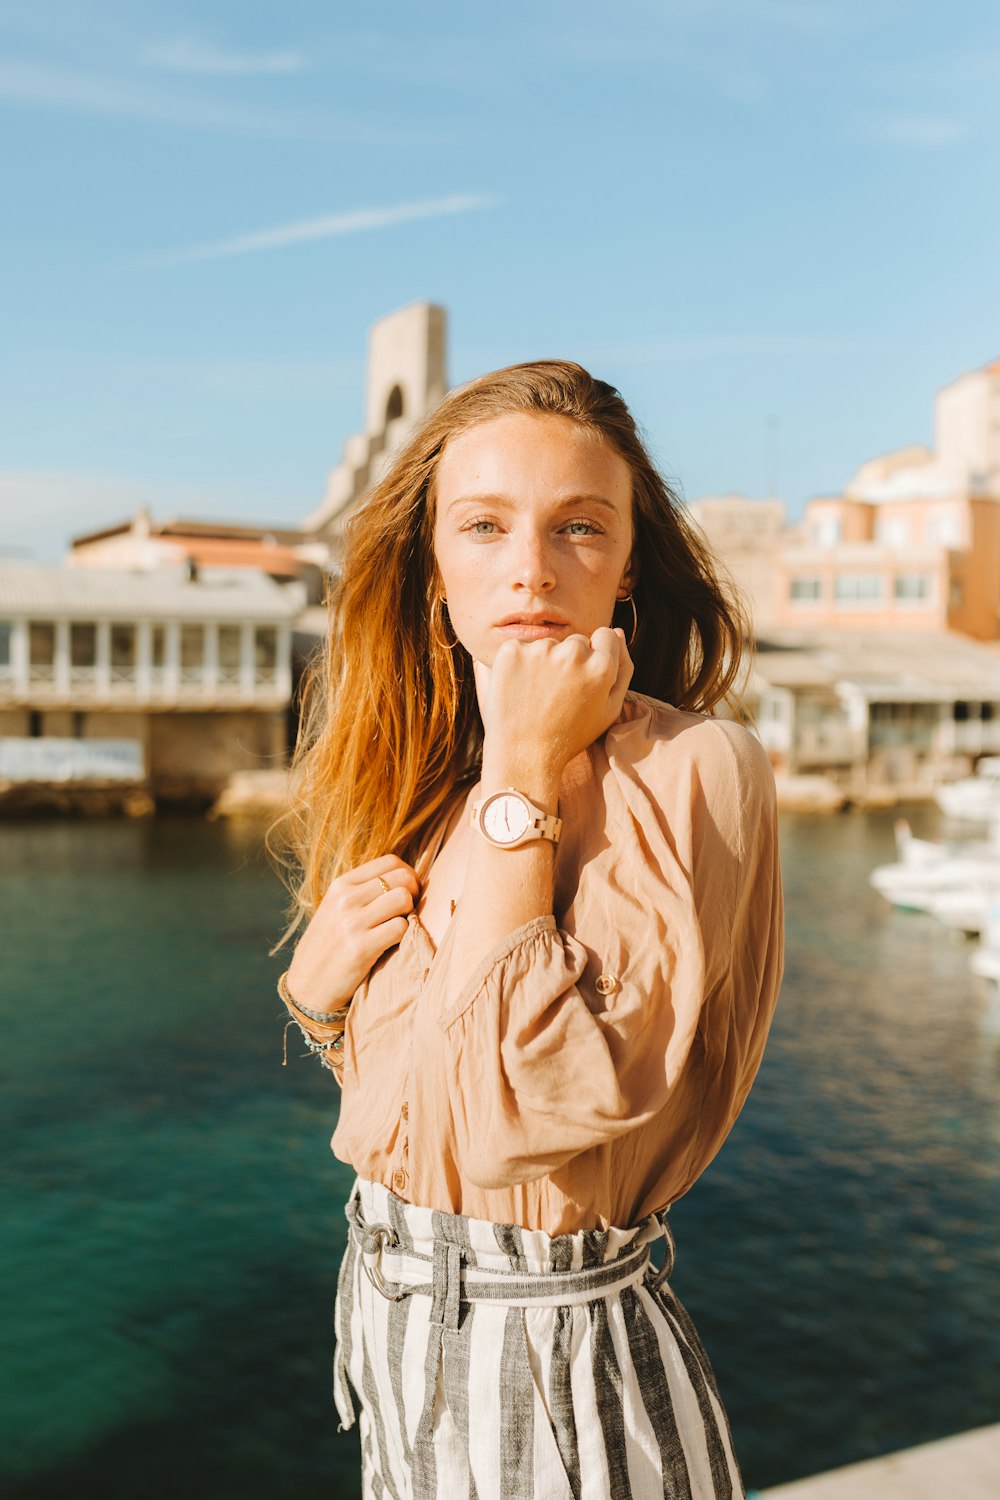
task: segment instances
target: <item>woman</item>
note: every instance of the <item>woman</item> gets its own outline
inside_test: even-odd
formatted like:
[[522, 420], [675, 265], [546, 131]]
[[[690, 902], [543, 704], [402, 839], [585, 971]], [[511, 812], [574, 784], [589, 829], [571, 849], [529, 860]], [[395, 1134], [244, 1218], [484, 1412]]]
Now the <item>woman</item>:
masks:
[[[730, 720], [710, 717], [740, 670], [742, 624], [697, 536], [649, 460], [620, 394], [573, 363], [550, 361], [502, 369], [450, 394], [411, 440], [354, 519], [333, 611], [328, 651], [297, 755], [297, 915], [310, 920], [279, 987], [291, 1017], [343, 1088], [333, 1151], [359, 1174], [347, 1210], [351, 1231], [338, 1287], [336, 1402], [344, 1426], [354, 1421], [347, 1376], [360, 1400], [364, 1494], [397, 1497], [727, 1497], [744, 1494], [721, 1401], [703, 1348], [665, 1280], [672, 1260], [664, 1210], [693, 1184], [728, 1134], [758, 1068], [780, 980], [782, 937], [773, 780], [759, 742]], [[666, 1233], [668, 1259], [656, 1274], [648, 1248]]]

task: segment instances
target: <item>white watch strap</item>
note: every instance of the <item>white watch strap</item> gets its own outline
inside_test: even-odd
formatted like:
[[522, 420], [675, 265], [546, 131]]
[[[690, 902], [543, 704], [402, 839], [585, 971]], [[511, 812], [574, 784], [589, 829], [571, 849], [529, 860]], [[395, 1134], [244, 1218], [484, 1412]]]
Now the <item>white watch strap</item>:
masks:
[[543, 813], [535, 818], [533, 828], [538, 831], [539, 837], [551, 840], [554, 843], [558, 843], [561, 832], [562, 819], [557, 816]]

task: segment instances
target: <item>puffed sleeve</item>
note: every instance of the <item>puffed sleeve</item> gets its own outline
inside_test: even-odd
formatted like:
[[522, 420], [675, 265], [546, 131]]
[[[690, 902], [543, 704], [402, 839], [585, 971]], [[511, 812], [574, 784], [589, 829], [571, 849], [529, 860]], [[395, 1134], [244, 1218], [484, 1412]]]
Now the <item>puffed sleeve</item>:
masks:
[[722, 1138], [740, 1108], [760, 1060], [781, 971], [781, 904], [773, 778], [762, 748], [750, 733], [733, 724], [675, 712], [641, 699], [634, 717], [613, 727], [591, 754], [592, 778], [561, 806], [568, 832], [559, 851], [556, 906], [563, 916], [540, 916], [507, 935], [460, 984], [441, 966], [432, 995], [447, 1056], [449, 1104], [461, 1173], [483, 1188], [508, 1187], [550, 1174], [581, 1152], [647, 1124], [664, 1108], [692, 1065], [700, 1069], [709, 1103], [703, 1129]]

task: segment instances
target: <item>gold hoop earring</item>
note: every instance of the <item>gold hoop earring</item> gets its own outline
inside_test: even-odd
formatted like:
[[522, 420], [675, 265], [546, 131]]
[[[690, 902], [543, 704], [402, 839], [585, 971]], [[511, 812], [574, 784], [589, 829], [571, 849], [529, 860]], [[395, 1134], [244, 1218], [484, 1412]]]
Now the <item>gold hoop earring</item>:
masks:
[[627, 640], [627, 645], [631, 647], [635, 639], [637, 631], [637, 615], [636, 606], [633, 594], [630, 590], [629, 592], [621, 596], [616, 596], [616, 603], [623, 604], [627, 602], [631, 604], [633, 619], [632, 631]]
[[457, 635], [452, 643], [440, 639], [435, 630], [435, 616], [438, 612], [443, 615], [442, 605], [446, 604], [445, 596], [439, 594], [434, 596], [431, 602], [428, 619], [428, 628], [431, 639], [440, 649], [452, 652], [459, 643]]

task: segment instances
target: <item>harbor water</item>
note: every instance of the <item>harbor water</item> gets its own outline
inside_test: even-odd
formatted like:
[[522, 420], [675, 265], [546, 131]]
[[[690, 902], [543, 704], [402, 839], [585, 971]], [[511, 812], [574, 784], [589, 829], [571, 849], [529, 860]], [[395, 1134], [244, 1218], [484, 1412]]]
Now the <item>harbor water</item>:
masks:
[[[359, 1493], [357, 1436], [338, 1433], [331, 1395], [332, 1309], [351, 1172], [329, 1153], [338, 1089], [289, 1031], [288, 1067], [282, 1068], [282, 1013], [273, 985], [281, 962], [266, 952], [281, 931], [283, 894], [251, 828], [186, 820], [9, 824], [0, 829], [3, 1199], [0, 1251], [0, 1492], [9, 1500], [171, 1500], [185, 1493], [225, 1500], [354, 1500]], [[760, 1488], [1000, 1419], [1000, 1021], [995, 997], [968, 972], [968, 946], [925, 917], [892, 912], [866, 884], [869, 869], [892, 856], [892, 814], [854, 813], [834, 819], [788, 815], [782, 824], [789, 939], [785, 985], [761, 1075], [723, 1153], [670, 1216], [679, 1252], [671, 1285], [691, 1310], [717, 1370], [747, 1483]], [[913, 813], [915, 832], [934, 835], [938, 816], [928, 808]]]

